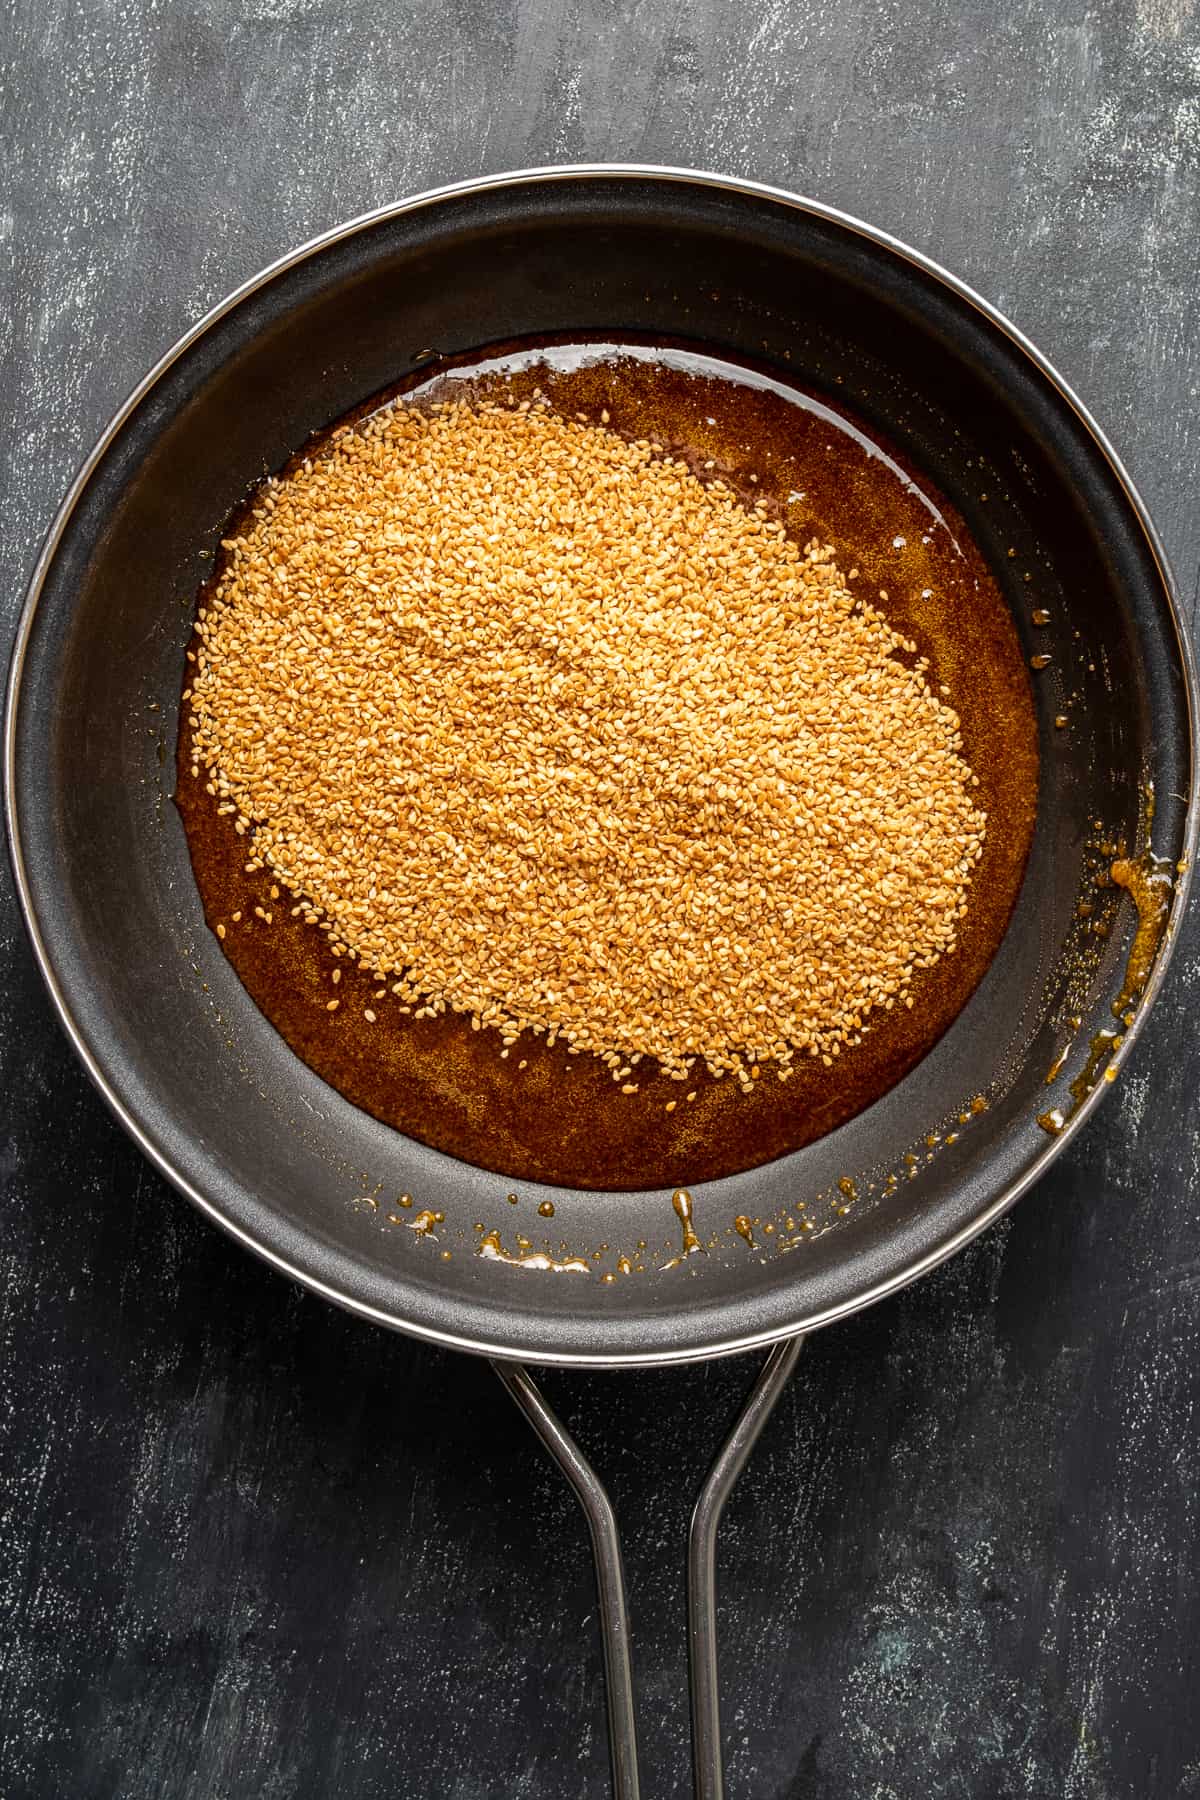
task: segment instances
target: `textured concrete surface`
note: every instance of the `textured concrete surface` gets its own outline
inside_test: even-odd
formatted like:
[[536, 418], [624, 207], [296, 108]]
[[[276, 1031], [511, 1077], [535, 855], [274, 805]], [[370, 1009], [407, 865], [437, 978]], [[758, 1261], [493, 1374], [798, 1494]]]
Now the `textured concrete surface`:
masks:
[[[3, 475], [0, 600], [8, 631], [36, 545], [64, 485], [109, 412], [160, 351], [213, 300], [297, 240], [403, 192], [482, 171], [553, 160], [627, 158], [719, 167], [795, 187], [868, 217], [945, 261], [1009, 311], [1092, 403], [1145, 491], [1189, 597], [1197, 586], [1200, 344], [1200, 21], [1190, 0], [840, 0], [765, 0], [515, 0], [386, 6], [371, 0], [246, 0], [241, 5], [21, 0], [0, 19]], [[107, 1117], [52, 1023], [5, 886], [0, 924], [0, 1795], [209, 1800], [317, 1795], [586, 1800], [607, 1793], [601, 1678], [587, 1548], [575, 1509], [486, 1369], [367, 1330], [291, 1290], [208, 1230], [154, 1177]], [[731, 1800], [1167, 1800], [1200, 1792], [1196, 1643], [1200, 1620], [1200, 1321], [1199, 932], [1194, 921], [1132, 1068], [1091, 1130], [1007, 1223], [920, 1287], [814, 1343], [730, 1508], [722, 1553], [723, 1675]], [[676, 1375], [551, 1378], [551, 1392], [612, 1477], [629, 1534], [648, 1796], [688, 1792], [679, 1556], [687, 1498], [748, 1372], [730, 1364]]]

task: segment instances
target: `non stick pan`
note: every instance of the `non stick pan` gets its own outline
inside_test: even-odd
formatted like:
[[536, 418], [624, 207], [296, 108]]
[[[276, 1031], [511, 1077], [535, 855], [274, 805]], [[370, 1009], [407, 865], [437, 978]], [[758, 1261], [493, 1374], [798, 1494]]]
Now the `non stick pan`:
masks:
[[[283, 1272], [360, 1315], [442, 1344], [490, 1354], [577, 1481], [601, 1549], [620, 1793], [635, 1782], [619, 1568], [611, 1510], [516, 1361], [605, 1365], [684, 1361], [792, 1339], [774, 1355], [702, 1503], [692, 1546], [698, 1774], [706, 1794], [718, 1784], [711, 1660], [711, 1541], [721, 1501], [804, 1332], [870, 1303], [954, 1253], [1038, 1179], [1119, 1075], [1166, 969], [1195, 851], [1194, 668], [1161, 545], [1117, 457], [1077, 399], [1017, 331], [953, 277], [881, 233], [819, 205], [751, 184], [678, 171], [626, 167], [546, 169], [448, 187], [353, 221], [284, 258], [223, 302], [167, 354], [114, 417], [68, 494], [34, 570], [12, 660], [6, 727], [6, 802], [16, 881], [38, 959], [62, 1021], [97, 1086], [149, 1158], [207, 1215]], [[199, 583], [210, 570], [223, 523], [254, 484], [314, 432], [426, 360], [524, 336], [614, 330], [697, 341], [785, 369], [799, 385], [843, 399], [927, 472], [963, 515], [1001, 582], [1031, 657], [1027, 579], [1053, 617], [1053, 665], [1035, 685], [1042, 755], [1037, 823], [1024, 885], [1001, 949], [974, 997], [930, 1054], [886, 1096], [833, 1133], [767, 1166], [695, 1190], [700, 1235], [742, 1213], [767, 1217], [852, 1184], [859, 1201], [789, 1251], [750, 1250], [735, 1234], [665, 1270], [656, 1247], [675, 1231], [670, 1194], [536, 1190], [594, 1279], [479, 1258], [475, 1228], [512, 1230], [505, 1178], [405, 1139], [349, 1105], [298, 1062], [250, 1002], [204, 924], [171, 789], [181, 663]], [[1127, 895], [1093, 886], [1113, 845], [1154, 852], [1175, 883], [1169, 919], [1125, 1026], [1113, 1020], [1139, 918]], [[445, 1217], [439, 1251], [368, 1202], [404, 1191]], [[609, 1281], [617, 1247], [645, 1240], [645, 1273]], [[1037, 1121], [1055, 1104], [1066, 1121], [1056, 1134]]]

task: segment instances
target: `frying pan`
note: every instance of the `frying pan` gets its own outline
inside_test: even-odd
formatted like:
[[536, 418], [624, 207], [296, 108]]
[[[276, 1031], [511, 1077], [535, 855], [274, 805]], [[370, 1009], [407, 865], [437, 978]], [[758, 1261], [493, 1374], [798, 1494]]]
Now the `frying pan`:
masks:
[[[577, 1489], [597, 1550], [617, 1794], [637, 1793], [627, 1622], [615, 1519], [601, 1485], [520, 1364], [666, 1364], [775, 1344], [698, 1503], [688, 1561], [696, 1791], [720, 1794], [712, 1549], [722, 1503], [794, 1362], [803, 1335], [891, 1292], [954, 1253], [1014, 1203], [1082, 1127], [1128, 1056], [1163, 976], [1185, 900], [1199, 823], [1194, 783], [1195, 669], [1163, 552], [1140, 499], [1097, 425], [1032, 345], [964, 284], [882, 233], [811, 201], [745, 182], [683, 171], [622, 166], [542, 169], [446, 187], [352, 221], [287, 256], [236, 291], [172, 348], [113, 418], [66, 497], [34, 569], [12, 659], [5, 730], [6, 810], [18, 895], [51, 998], [93, 1081], [149, 1158], [205, 1214], [284, 1273], [364, 1318], [488, 1356]], [[832, 1134], [762, 1168], [696, 1190], [700, 1234], [742, 1212], [766, 1217], [855, 1179], [863, 1198], [788, 1254], [751, 1253], [732, 1233], [668, 1270], [654, 1263], [655, 1242], [673, 1227], [669, 1194], [532, 1190], [583, 1256], [645, 1238], [651, 1266], [635, 1279], [569, 1277], [477, 1257], [471, 1225], [511, 1229], [504, 1178], [402, 1137], [343, 1101], [295, 1058], [248, 999], [204, 923], [172, 794], [180, 671], [198, 584], [211, 569], [222, 525], [251, 487], [313, 433], [421, 363], [520, 336], [617, 330], [695, 340], [783, 368], [802, 387], [842, 398], [926, 471], [964, 516], [1004, 590], [1029, 656], [1029, 581], [1054, 620], [1052, 667], [1034, 684], [1042, 749], [1037, 822], [1022, 891], [1000, 951], [970, 1002], [928, 1056], [888, 1094]], [[1170, 915], [1129, 1026], [1082, 1081], [1090, 1042], [1112, 1019], [1137, 921], [1128, 898], [1093, 886], [1101, 841], [1142, 849], [1149, 840], [1175, 873]], [[369, 1197], [407, 1190], [444, 1217], [448, 1261], [417, 1233], [387, 1228]], [[986, 1102], [954, 1137], [944, 1126], [974, 1095]], [[1054, 1098], [1068, 1117], [1055, 1136], [1037, 1122]], [[1046, 1076], [1065, 1046], [1069, 1052], [1053, 1092]]]

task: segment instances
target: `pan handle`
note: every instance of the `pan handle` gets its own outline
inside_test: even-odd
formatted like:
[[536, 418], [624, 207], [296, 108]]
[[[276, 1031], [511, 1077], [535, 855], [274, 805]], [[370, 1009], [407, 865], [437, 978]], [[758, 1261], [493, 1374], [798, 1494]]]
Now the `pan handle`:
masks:
[[[805, 1337], [803, 1333], [777, 1344], [767, 1356], [697, 1497], [690, 1526], [687, 1565], [688, 1645], [695, 1800], [724, 1800], [724, 1781], [720, 1733], [716, 1625], [716, 1538], [724, 1506], [795, 1366]], [[611, 1500], [590, 1462], [554, 1413], [526, 1369], [518, 1363], [495, 1360], [492, 1367], [572, 1487], [587, 1519], [595, 1563], [605, 1667], [614, 1800], [638, 1800], [639, 1784], [629, 1619], [619, 1530]]]

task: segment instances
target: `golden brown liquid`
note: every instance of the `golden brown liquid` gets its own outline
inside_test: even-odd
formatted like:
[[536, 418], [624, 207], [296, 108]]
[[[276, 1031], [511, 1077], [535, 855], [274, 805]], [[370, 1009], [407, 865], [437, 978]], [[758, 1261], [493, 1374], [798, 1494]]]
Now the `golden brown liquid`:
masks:
[[432, 1236], [437, 1225], [444, 1222], [445, 1216], [443, 1212], [423, 1208], [408, 1224], [408, 1228], [421, 1236]]
[[1150, 974], [1166, 925], [1174, 890], [1173, 870], [1169, 860], [1157, 857], [1148, 846], [1138, 858], [1121, 858], [1113, 862], [1110, 871], [1112, 881], [1129, 892], [1137, 909], [1138, 923], [1121, 990], [1112, 1004], [1113, 1013], [1129, 1023], [1127, 1016], [1140, 998]]
[[666, 1269], [674, 1267], [692, 1255], [703, 1252], [704, 1248], [695, 1231], [693, 1201], [690, 1191], [681, 1188], [676, 1190], [672, 1197], [672, 1206], [680, 1223], [682, 1236], [680, 1254], [661, 1266]]
[[[624, 1095], [598, 1060], [524, 1037], [502, 1059], [499, 1037], [452, 1013], [416, 1020], [345, 956], [335, 961], [322, 933], [291, 914], [292, 896], [272, 897], [270, 871], [246, 875], [247, 845], [191, 772], [186, 727], [180, 734], [177, 795], [206, 917], [251, 997], [302, 1060], [358, 1106], [408, 1135], [508, 1177], [586, 1188], [658, 1188], [705, 1180], [761, 1165], [824, 1134], [878, 1098], [925, 1055], [964, 1006], [998, 948], [1020, 886], [1034, 823], [1039, 755], [1030, 681], [1008, 607], [960, 518], [901, 457], [847, 415], [767, 375], [684, 347], [607, 344], [512, 348], [465, 366], [423, 371], [404, 385], [405, 403], [423, 405], [455, 395], [523, 399], [540, 389], [568, 417], [581, 412], [631, 438], [652, 438], [706, 479], [722, 479], [750, 503], [767, 500], [797, 540], [829, 542], [852, 585], [930, 658], [929, 683], [959, 712], [965, 756], [980, 780], [973, 796], [987, 816], [987, 833], [954, 953], [914, 978], [914, 1005], [871, 1014], [860, 1045], [845, 1049], [828, 1070], [817, 1058], [800, 1060], [786, 1083], [767, 1064], [750, 1093], [697, 1067], [684, 1085], [656, 1076], [643, 1064], [636, 1094]], [[222, 534], [235, 537], [243, 512]], [[320, 439], [302, 454], [320, 455]]]
[[[1118, 1072], [1115, 1056], [1125, 1042], [1125, 1030], [1134, 1023], [1137, 1006], [1146, 987], [1166, 926], [1174, 890], [1174, 872], [1170, 860], [1156, 856], [1148, 842], [1138, 857], [1116, 856], [1104, 878], [1128, 892], [1136, 907], [1138, 923], [1128, 955], [1123, 982], [1110, 1008], [1124, 1029], [1102, 1028], [1091, 1037], [1086, 1062], [1069, 1085], [1070, 1105], [1052, 1107], [1038, 1116], [1038, 1124], [1053, 1137], [1061, 1132], [1101, 1080], [1114, 1081]], [[1081, 1022], [1077, 1017], [1071, 1020], [1071, 1035], [1048, 1071], [1045, 1082], [1052, 1085], [1065, 1065]], [[1146, 787], [1145, 828], [1148, 836], [1154, 817], [1154, 788]], [[1110, 856], [1119, 846], [1105, 843], [1101, 849]]]
[[565, 1257], [557, 1260], [546, 1253], [533, 1251], [527, 1239], [518, 1239], [518, 1254], [510, 1253], [503, 1248], [499, 1230], [494, 1228], [483, 1236], [475, 1253], [486, 1260], [505, 1262], [509, 1266], [544, 1272], [591, 1273], [588, 1261], [579, 1257]]

